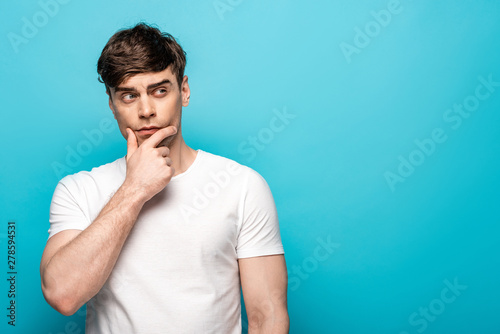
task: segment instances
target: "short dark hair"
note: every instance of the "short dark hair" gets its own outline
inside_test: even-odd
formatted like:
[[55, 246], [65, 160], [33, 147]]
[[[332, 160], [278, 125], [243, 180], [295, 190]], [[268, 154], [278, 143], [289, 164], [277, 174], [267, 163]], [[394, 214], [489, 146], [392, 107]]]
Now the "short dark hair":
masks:
[[120, 30], [111, 37], [103, 49], [97, 64], [98, 80], [105, 84], [108, 94], [110, 88], [116, 87], [128, 78], [139, 73], [155, 72], [159, 72], [164, 70], [171, 65], [171, 71], [176, 77], [180, 88], [184, 75], [184, 71], [186, 63], [186, 54], [173, 36], [145, 23], [141, 22], [131, 28]]

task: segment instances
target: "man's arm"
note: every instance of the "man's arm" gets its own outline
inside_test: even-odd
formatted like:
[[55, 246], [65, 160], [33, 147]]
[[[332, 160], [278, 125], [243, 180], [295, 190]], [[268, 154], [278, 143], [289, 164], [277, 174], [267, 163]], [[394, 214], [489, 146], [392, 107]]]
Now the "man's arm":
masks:
[[286, 265], [284, 255], [281, 254], [238, 259], [239, 264], [240, 276], [244, 300], [249, 323], [249, 334], [267, 333], [278, 334], [289, 332], [289, 318], [287, 308], [287, 285], [288, 281]]
[[127, 174], [124, 182], [89, 227], [82, 231], [76, 230], [66, 230], [58, 233], [49, 239], [42, 256], [40, 270], [43, 294], [48, 303], [61, 313], [65, 315], [70, 315], [74, 313], [100, 290], [108, 278], [116, 262], [125, 241], [137, 218], [140, 211], [145, 203], [168, 184], [175, 171], [171, 166], [172, 161], [168, 156], [170, 150], [166, 147], [156, 147], [163, 139], [176, 133], [175, 127], [167, 127], [156, 132], [139, 147], [134, 133], [128, 130], [127, 147]]

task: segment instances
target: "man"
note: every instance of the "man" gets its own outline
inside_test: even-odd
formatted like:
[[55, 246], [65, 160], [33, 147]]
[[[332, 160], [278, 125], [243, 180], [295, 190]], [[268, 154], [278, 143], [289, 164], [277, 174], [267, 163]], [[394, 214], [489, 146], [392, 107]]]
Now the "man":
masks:
[[98, 72], [109, 96], [109, 106], [127, 143], [127, 156], [99, 167], [67, 176], [58, 183], [51, 202], [49, 238], [41, 260], [42, 289], [47, 302], [63, 315], [71, 315], [87, 302], [86, 333], [241, 333], [240, 286], [243, 293], [248, 316], [250, 333], [287, 333], [289, 328], [287, 305], [287, 273], [274, 199], [266, 182], [256, 171], [226, 158], [188, 147], [182, 138], [181, 125], [182, 107], [188, 107], [190, 95], [188, 77], [184, 75], [185, 53], [173, 37], [141, 22], [131, 29], [118, 31], [105, 46], [98, 62]]

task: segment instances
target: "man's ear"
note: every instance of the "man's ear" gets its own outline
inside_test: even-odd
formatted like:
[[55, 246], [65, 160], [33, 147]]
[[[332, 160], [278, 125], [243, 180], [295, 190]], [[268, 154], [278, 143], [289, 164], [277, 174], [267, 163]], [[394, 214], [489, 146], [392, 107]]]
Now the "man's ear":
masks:
[[188, 78], [186, 74], [183, 79], [181, 87], [182, 103], [183, 106], [186, 107], [189, 105], [190, 94], [190, 90], [188, 82]]

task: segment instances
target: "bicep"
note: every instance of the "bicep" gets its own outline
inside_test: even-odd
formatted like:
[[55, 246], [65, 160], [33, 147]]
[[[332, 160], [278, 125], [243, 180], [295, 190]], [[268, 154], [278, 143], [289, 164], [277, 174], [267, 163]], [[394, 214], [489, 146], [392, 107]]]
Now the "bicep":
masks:
[[287, 272], [285, 259], [282, 253], [277, 255], [273, 255], [244, 258], [239, 259], [240, 278], [245, 305], [249, 319], [252, 317], [264, 317], [270, 314], [279, 314], [287, 311]]

